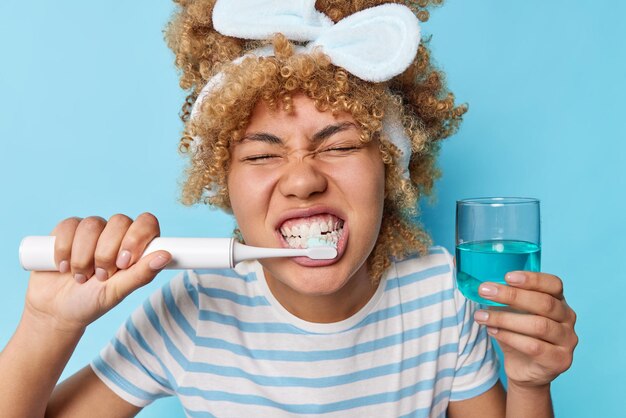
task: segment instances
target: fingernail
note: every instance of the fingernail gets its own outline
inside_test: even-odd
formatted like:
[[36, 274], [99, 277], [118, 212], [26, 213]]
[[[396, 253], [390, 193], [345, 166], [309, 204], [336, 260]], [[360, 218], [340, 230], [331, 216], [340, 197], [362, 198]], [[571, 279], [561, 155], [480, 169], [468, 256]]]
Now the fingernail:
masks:
[[494, 296], [496, 295], [498, 290], [495, 286], [486, 284], [482, 284], [479, 288], [479, 293], [483, 296]]
[[95, 273], [97, 279], [101, 281], [105, 281], [108, 279], [108, 275], [107, 271], [102, 268], [96, 268]]
[[483, 311], [477, 311], [474, 315], [474, 319], [479, 322], [484, 322], [488, 320], [489, 316], [489, 315], [487, 312]]
[[513, 273], [509, 273], [505, 276], [505, 280], [509, 283], [514, 284], [520, 284], [524, 282], [526, 278], [524, 274], [520, 272], [511, 272]]
[[77, 283], [81, 284], [86, 282], [87, 280], [86, 276], [82, 274], [78, 273], [74, 275], [74, 279], [75, 279]]
[[490, 335], [494, 335], [498, 333], [498, 328], [492, 327], [487, 327], [487, 333]]
[[153, 270], [159, 270], [166, 266], [169, 262], [171, 260], [161, 255], [158, 255], [149, 262], [149, 267]]
[[59, 272], [62, 273], [66, 273], [70, 271], [69, 262], [66, 260], [62, 260], [59, 264]]
[[120, 269], [126, 269], [130, 263], [131, 255], [131, 253], [127, 250], [122, 250], [119, 254], [117, 259], [116, 262], [116, 266]]

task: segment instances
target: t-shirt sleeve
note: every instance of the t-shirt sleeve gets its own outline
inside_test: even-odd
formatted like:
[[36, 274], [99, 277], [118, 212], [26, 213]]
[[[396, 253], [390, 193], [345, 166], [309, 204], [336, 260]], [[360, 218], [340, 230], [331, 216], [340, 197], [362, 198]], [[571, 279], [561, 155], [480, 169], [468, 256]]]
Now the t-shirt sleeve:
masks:
[[459, 401], [475, 397], [489, 390], [499, 379], [498, 371], [499, 367], [497, 356], [491, 341], [486, 331], [486, 327], [477, 324], [473, 317], [478, 308], [478, 304], [464, 297], [455, 285], [455, 301], [458, 308], [457, 314], [459, 333], [459, 342], [457, 362], [449, 401]]
[[110, 342], [91, 363], [92, 370], [108, 387], [124, 400], [139, 407], [144, 407], [158, 398], [174, 394], [177, 377], [181, 372], [180, 358], [185, 356], [185, 347], [191, 346], [184, 340], [193, 338], [189, 333], [194, 327], [194, 288], [189, 276], [186, 272], [173, 279], [153, 294], [139, 307], [132, 314]]

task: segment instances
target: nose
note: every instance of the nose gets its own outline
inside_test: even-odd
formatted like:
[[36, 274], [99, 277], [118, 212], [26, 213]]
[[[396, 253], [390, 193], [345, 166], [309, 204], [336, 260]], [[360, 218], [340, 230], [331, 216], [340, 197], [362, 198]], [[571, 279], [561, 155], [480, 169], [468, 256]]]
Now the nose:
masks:
[[314, 195], [325, 191], [328, 185], [328, 181], [324, 173], [319, 170], [314, 160], [306, 158], [302, 158], [292, 162], [285, 167], [278, 187], [281, 194], [286, 197], [294, 197], [301, 200], [305, 200], [310, 198]]

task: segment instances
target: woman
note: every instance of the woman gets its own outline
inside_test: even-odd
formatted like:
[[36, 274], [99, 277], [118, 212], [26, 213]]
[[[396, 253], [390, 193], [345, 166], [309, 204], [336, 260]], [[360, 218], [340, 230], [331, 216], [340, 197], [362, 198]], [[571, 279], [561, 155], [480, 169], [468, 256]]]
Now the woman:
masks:
[[[485, 284], [480, 295], [528, 313], [481, 311], [454, 289], [451, 260], [444, 248], [429, 248], [428, 236], [409, 219], [418, 197], [429, 192], [437, 175], [434, 163], [439, 141], [454, 132], [465, 109], [454, 104], [418, 35], [418, 22], [406, 6], [382, 2], [242, 2], [183, 1], [166, 35], [182, 73], [180, 86], [191, 91], [182, 119], [188, 124], [180, 146], [191, 155], [183, 196], [185, 204], [205, 200], [234, 214], [240, 239], [250, 245], [273, 247], [305, 247], [314, 242], [337, 246], [335, 260], [277, 259], [239, 264], [234, 271], [187, 271], [160, 290], [138, 309], [93, 363], [53, 389], [84, 328], [134, 290], [150, 281], [172, 258], [162, 250], [140, 259], [143, 250], [159, 232], [158, 221], [149, 213], [132, 220], [127, 217], [67, 219], [55, 227], [57, 273], [32, 273], [22, 321], [0, 358], [2, 409], [16, 416], [84, 416], [131, 416], [159, 396], [178, 395], [188, 416], [452, 416], [551, 416], [549, 383], [569, 367], [576, 342], [573, 311], [564, 303], [561, 280], [544, 273], [514, 272], [507, 275], [508, 286]], [[487, 331], [502, 345], [509, 388], [507, 397], [497, 379], [497, 366]], [[412, 6], [425, 21], [427, 1]]]

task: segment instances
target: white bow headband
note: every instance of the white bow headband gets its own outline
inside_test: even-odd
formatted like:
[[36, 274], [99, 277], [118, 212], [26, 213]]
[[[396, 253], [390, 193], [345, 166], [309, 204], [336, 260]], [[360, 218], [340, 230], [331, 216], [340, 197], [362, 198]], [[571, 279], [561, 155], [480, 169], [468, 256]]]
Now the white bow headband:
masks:
[[[366, 9], [346, 17], [335, 24], [329, 17], [315, 9], [315, 0], [216, 0], [212, 17], [214, 28], [223, 35], [244, 39], [262, 40], [271, 38], [275, 33], [281, 33], [288, 39], [296, 41], [310, 41], [307, 45], [296, 49], [296, 53], [307, 53], [318, 47], [336, 65], [365, 81], [378, 82], [386, 81], [406, 70], [415, 57], [420, 41], [419, 21], [408, 7], [397, 4], [386, 4]], [[391, 142], [401, 150], [400, 164], [404, 175], [408, 179], [408, 168], [411, 152], [411, 143], [405, 132], [397, 112], [392, 107], [385, 111], [382, 130]], [[224, 73], [218, 73], [204, 86], [192, 108], [190, 116], [192, 120], [199, 114], [202, 101], [223, 81]], [[272, 56], [274, 51], [269, 47], [263, 47], [250, 52], [248, 56]], [[234, 63], [240, 62], [246, 57], [239, 57]], [[200, 138], [194, 138], [195, 143]]]

